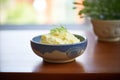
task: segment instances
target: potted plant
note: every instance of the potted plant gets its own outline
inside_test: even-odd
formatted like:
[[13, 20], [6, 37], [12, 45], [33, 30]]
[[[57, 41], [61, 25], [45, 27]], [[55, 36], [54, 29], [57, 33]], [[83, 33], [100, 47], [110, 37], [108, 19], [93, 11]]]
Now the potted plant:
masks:
[[77, 2], [73, 3], [77, 5], [82, 5], [85, 7], [79, 11], [79, 15], [83, 17], [90, 17], [92, 25], [93, 25], [93, 29], [95, 34], [97, 35], [99, 40], [106, 41], [120, 41], [120, 0], [83, 0], [82, 3]]

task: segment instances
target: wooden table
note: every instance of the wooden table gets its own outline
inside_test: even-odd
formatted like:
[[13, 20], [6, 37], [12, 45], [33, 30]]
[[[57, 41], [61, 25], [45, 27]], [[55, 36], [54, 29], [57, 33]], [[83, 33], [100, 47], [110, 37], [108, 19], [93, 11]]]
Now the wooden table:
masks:
[[41, 34], [47, 33], [52, 27], [49, 27], [46, 25], [27, 27], [25, 25], [15, 26], [6, 25], [0, 27], [0, 80], [29, 80], [54, 80], [71, 79], [78, 80], [76, 79], [89, 80], [113, 80], [120, 79], [120, 42], [104, 42], [98, 41], [95, 35], [91, 29], [80, 27], [80, 25], [77, 25], [67, 26], [68, 30], [73, 33], [82, 35], [87, 37], [88, 39], [88, 44], [87, 48], [83, 54], [81, 56], [77, 57], [75, 61], [68, 63], [59, 64], [51, 63], [44, 62], [41, 58], [34, 54], [34, 53], [31, 48], [30, 43], [30, 39], [34, 36]]

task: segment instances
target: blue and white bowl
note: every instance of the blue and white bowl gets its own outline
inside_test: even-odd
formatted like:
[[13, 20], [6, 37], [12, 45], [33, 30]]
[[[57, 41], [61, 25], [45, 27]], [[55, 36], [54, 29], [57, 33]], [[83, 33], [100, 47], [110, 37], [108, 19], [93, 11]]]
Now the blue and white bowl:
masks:
[[64, 63], [74, 61], [76, 57], [80, 56], [85, 50], [87, 46], [87, 38], [79, 35], [74, 35], [79, 39], [80, 39], [81, 42], [72, 44], [64, 44], [56, 45], [44, 44], [40, 43], [41, 37], [40, 35], [38, 36], [33, 37], [31, 41], [30, 40], [32, 49], [34, 52], [34, 53], [43, 58], [44, 61], [55, 63]]

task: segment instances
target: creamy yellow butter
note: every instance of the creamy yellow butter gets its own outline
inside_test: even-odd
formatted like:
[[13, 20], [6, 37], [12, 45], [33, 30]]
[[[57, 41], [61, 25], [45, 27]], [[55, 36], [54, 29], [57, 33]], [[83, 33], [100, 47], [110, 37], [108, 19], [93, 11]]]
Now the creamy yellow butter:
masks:
[[69, 32], [68, 33], [67, 29], [62, 26], [61, 27], [55, 28], [50, 31], [50, 33], [42, 35], [41, 38], [41, 39], [40, 43], [47, 44], [71, 44], [80, 42], [80, 39], [79, 39]]

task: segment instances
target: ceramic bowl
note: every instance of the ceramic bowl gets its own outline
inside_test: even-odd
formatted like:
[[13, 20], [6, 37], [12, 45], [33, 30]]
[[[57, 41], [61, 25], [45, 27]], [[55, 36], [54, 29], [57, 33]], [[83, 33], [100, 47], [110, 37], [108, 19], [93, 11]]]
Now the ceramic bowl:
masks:
[[64, 63], [74, 61], [76, 57], [80, 56], [85, 50], [87, 46], [87, 38], [79, 35], [76, 35], [74, 34], [77, 38], [81, 40], [81, 42], [72, 44], [66, 44], [58, 45], [54, 45], [44, 44], [40, 43], [41, 37], [41, 35], [33, 37], [31, 41], [30, 39], [31, 45], [31, 47], [34, 53], [43, 58], [44, 61], [55, 63]]

